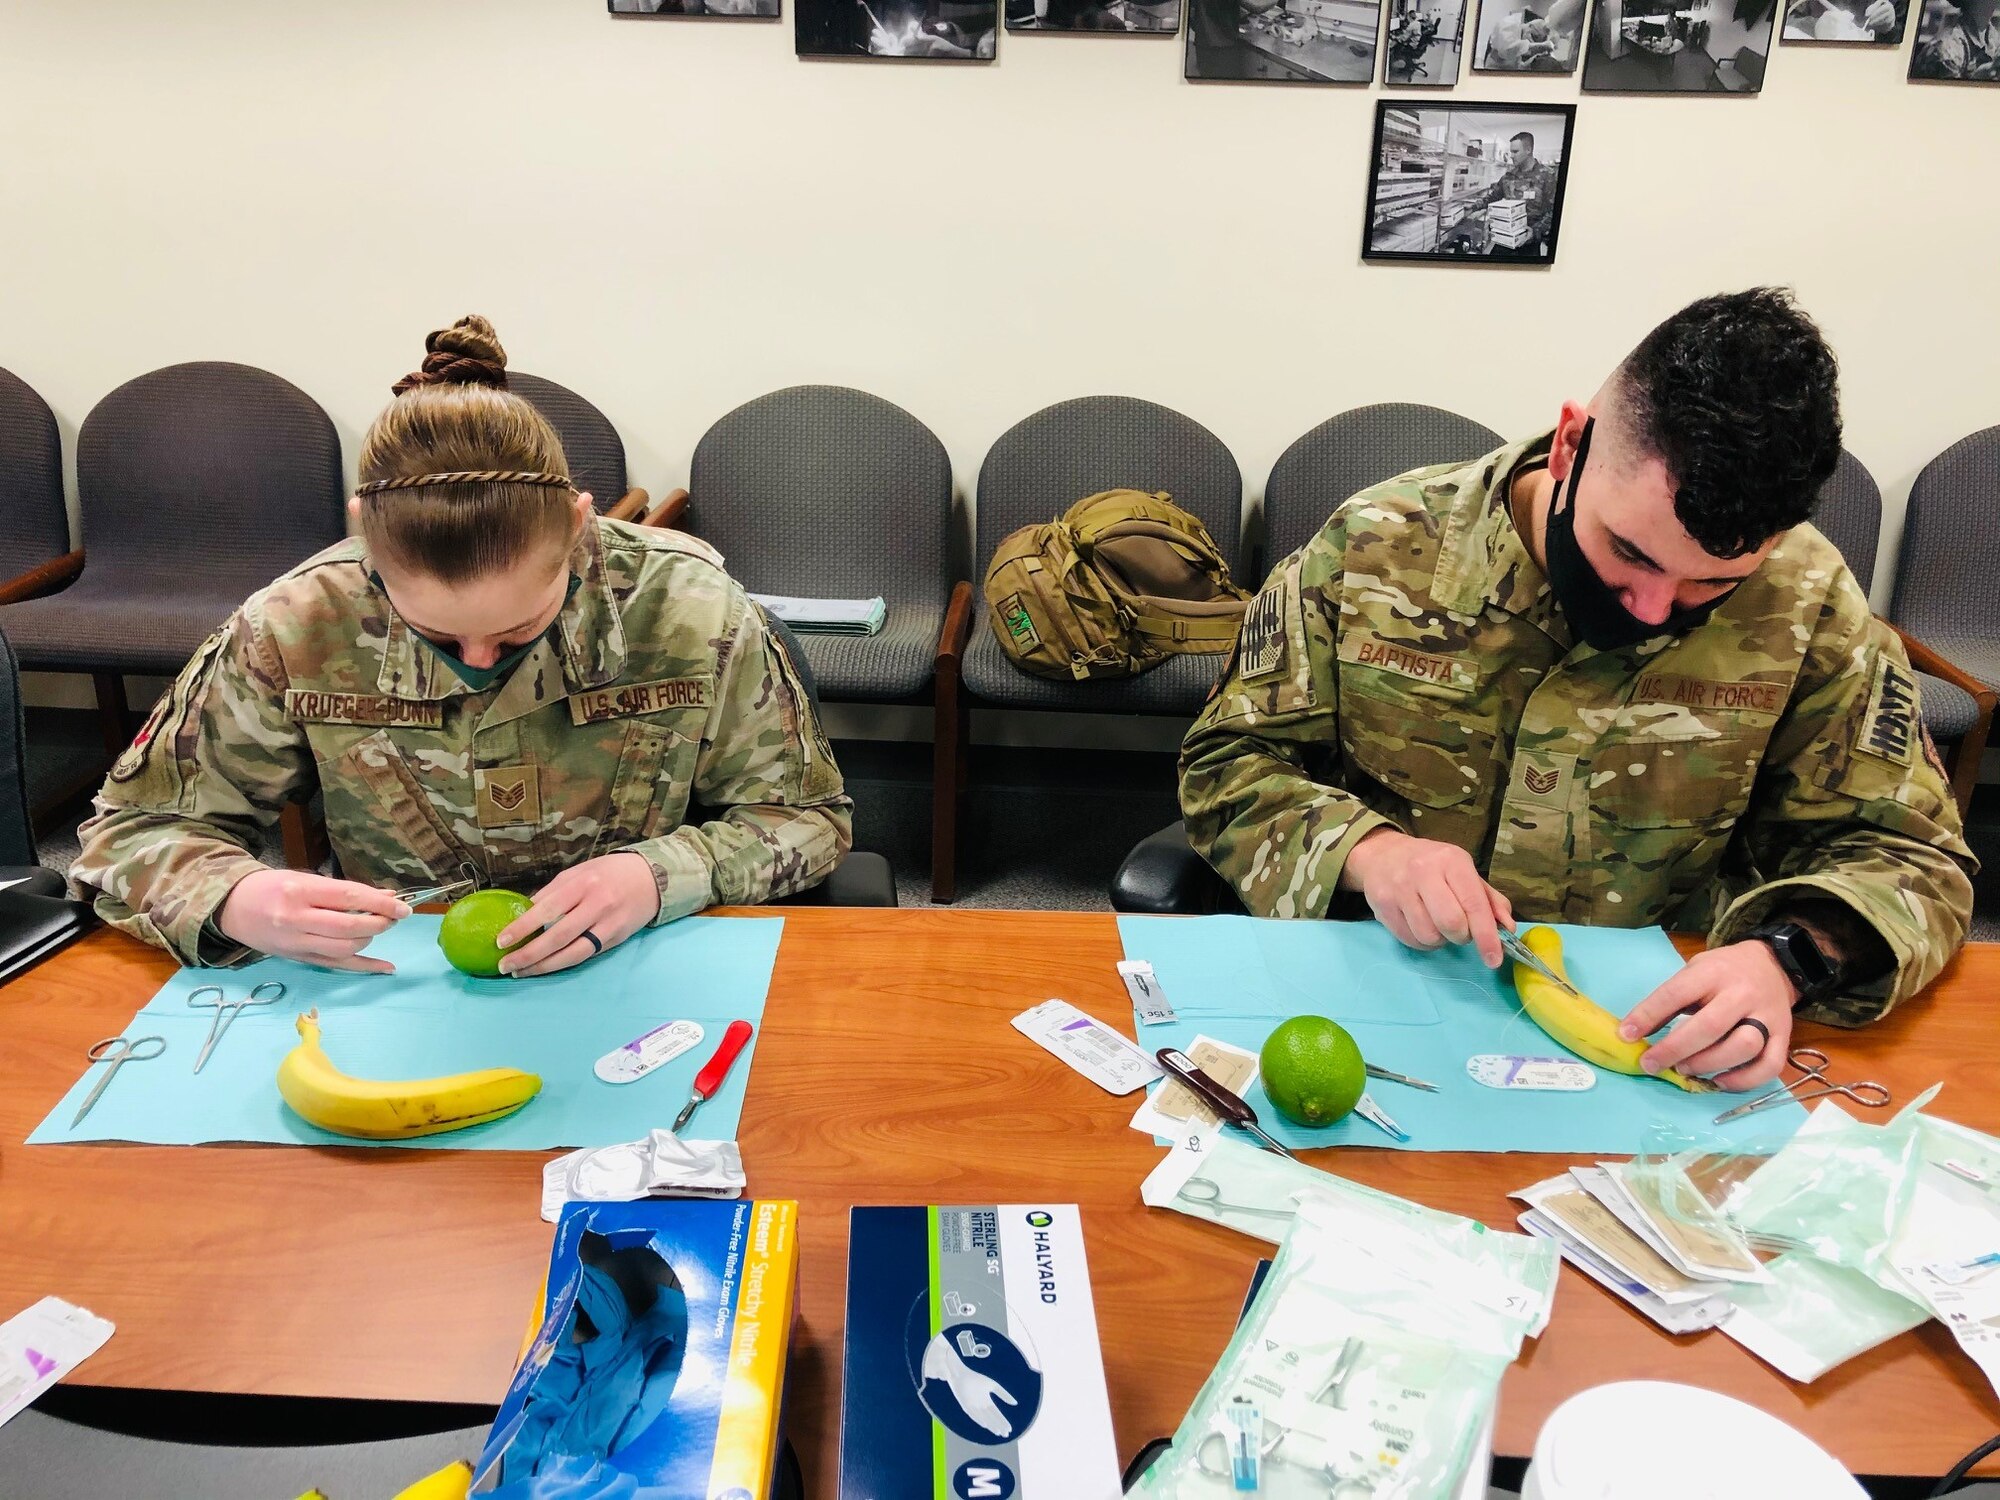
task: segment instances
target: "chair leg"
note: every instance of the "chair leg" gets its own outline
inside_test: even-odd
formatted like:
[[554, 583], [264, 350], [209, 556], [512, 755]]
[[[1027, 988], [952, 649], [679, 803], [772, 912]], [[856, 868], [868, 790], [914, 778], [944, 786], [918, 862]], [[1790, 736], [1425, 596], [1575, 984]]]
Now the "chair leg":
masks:
[[91, 673], [98, 707], [101, 733], [106, 754], [114, 761], [126, 749], [135, 733], [122, 674], [115, 672], [99, 671]]
[[941, 674], [935, 685], [932, 838], [932, 902], [949, 905], [956, 897], [957, 837], [964, 782], [964, 763], [967, 740], [962, 731], [961, 694], [958, 683]]

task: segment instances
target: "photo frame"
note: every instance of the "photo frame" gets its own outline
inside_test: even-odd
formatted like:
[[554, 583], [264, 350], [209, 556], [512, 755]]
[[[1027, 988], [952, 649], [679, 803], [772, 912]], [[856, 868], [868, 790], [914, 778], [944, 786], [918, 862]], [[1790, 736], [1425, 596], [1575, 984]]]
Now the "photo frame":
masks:
[[606, 0], [608, 12], [613, 15], [664, 16], [699, 18], [774, 19], [781, 17], [782, 0]]
[[803, 57], [845, 57], [982, 62], [994, 59], [999, 21], [999, 0], [793, 0], [796, 55]]
[[1578, 68], [1587, 7], [1585, 0], [1481, 0], [1477, 33], [1471, 61], [1473, 72], [1571, 74]]
[[1179, 32], [1183, 0], [1005, 0], [1005, 24], [1008, 31], [1168, 36]]
[[1915, 44], [1908, 72], [1910, 80], [1992, 84], [2000, 81], [2000, 17], [1996, 17], [1996, 0], [1911, 0], [1921, 7]]
[[1442, 101], [1427, 99], [1380, 99], [1376, 108], [1362, 249], [1363, 259], [1489, 265], [1551, 265], [1556, 254], [1577, 107], [1567, 104]]
[[1454, 87], [1461, 75], [1467, 0], [1389, 0], [1388, 22], [1383, 41], [1383, 84], [1395, 87]]
[[1184, 74], [1191, 81], [1225, 80], [1282, 83], [1368, 85], [1375, 76], [1382, 0], [1185, 0], [1187, 14]]
[[1585, 91], [1636, 93], [1761, 93], [1781, 0], [1598, 0], [1592, 11], [1584, 51], [1582, 87]]
[[1895, 46], [1904, 40], [1910, 0], [1791, 0], [1780, 32], [1783, 44], [1851, 44], [1865, 46]]

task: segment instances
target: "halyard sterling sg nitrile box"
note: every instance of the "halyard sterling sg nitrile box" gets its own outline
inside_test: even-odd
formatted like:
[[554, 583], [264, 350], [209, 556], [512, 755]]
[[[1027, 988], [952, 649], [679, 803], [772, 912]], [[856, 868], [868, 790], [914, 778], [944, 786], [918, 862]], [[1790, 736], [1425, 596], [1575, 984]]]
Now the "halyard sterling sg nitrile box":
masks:
[[1078, 1209], [1072, 1204], [1017, 1204], [945, 1207], [857, 1207], [851, 1211], [840, 1457], [840, 1500], [1116, 1500], [1120, 1478]]

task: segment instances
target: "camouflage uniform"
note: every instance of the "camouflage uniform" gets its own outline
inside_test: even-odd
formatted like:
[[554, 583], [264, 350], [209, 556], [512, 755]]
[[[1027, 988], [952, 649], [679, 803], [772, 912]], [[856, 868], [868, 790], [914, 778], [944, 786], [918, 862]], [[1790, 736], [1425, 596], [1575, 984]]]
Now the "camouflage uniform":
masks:
[[196, 653], [103, 786], [70, 879], [108, 922], [197, 964], [231, 962], [245, 955], [213, 929], [212, 918], [237, 880], [264, 867], [247, 851], [287, 802], [323, 790], [329, 837], [346, 878], [394, 889], [449, 878], [530, 890], [581, 860], [623, 849], [642, 854], [655, 871], [662, 923], [717, 903], [754, 903], [813, 885], [850, 846], [851, 800], [794, 669], [757, 610], [704, 543], [681, 534], [600, 520], [587, 528], [570, 561], [579, 583], [547, 636], [493, 687], [475, 693], [392, 610], [355, 539], [325, 550], [250, 599]]
[[1547, 435], [1466, 464], [1421, 469], [1363, 491], [1340, 506], [1320, 534], [1277, 567], [1248, 614], [1234, 660], [1182, 748], [1180, 796], [1191, 840], [1258, 916], [1324, 917], [1353, 844], [1383, 825], [1464, 848], [1522, 919], [1705, 930], [1716, 946], [1803, 902], [1838, 900], [1880, 934], [1895, 958], [1894, 974], [1802, 1012], [1851, 1025], [1877, 1016], [1933, 978], [1967, 935], [1974, 863], [1917, 713], [1915, 681], [1897, 638], [1877, 620], [1834, 547], [1810, 527], [1798, 527], [1700, 628], [1610, 653], [1577, 645], [1509, 514], [1512, 479], [1551, 447]]
[[1919, 47], [1913, 71], [1914, 77], [1974, 81], [1994, 81], [2000, 74], [2000, 17], [1993, 20], [1977, 36], [1970, 30], [1961, 11], [1942, 27], [1934, 40]]
[[1468, 209], [1484, 209], [1501, 200], [1522, 200], [1526, 203], [1529, 237], [1522, 249], [1530, 249], [1546, 241], [1553, 220], [1556, 202], [1557, 176], [1556, 169], [1531, 156], [1525, 165], [1516, 167], [1510, 163], [1501, 180], [1469, 201]]

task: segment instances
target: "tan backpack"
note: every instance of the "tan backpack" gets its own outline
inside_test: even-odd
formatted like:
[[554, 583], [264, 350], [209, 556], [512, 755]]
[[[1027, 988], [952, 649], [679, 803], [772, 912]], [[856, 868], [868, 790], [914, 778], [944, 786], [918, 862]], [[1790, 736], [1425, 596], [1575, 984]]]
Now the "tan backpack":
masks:
[[1221, 654], [1231, 649], [1250, 596], [1231, 582], [1226, 561], [1200, 519], [1171, 503], [1167, 495], [1118, 488], [1081, 499], [1057, 521], [1024, 527], [1001, 541], [983, 584], [994, 631], [1007, 657], [1029, 674], [1060, 680], [1137, 676], [1176, 654]]

